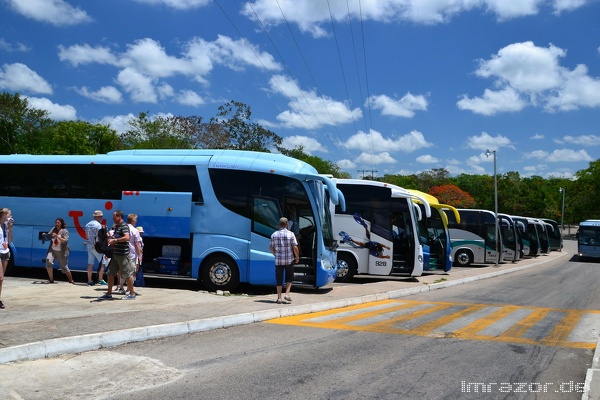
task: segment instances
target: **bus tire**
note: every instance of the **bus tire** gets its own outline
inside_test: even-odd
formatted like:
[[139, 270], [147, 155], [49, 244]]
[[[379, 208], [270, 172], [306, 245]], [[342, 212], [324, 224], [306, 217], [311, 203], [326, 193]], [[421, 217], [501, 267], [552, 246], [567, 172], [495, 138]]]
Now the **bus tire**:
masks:
[[337, 263], [336, 282], [349, 282], [353, 278], [357, 271], [357, 264], [355, 259], [350, 254], [344, 253], [338, 253], [337, 259]]
[[237, 266], [233, 259], [226, 255], [213, 255], [206, 260], [202, 265], [201, 270], [202, 282], [205, 288], [209, 291], [218, 291], [216, 290], [230, 291], [234, 290], [239, 284], [239, 271]]
[[467, 267], [471, 265], [473, 261], [473, 257], [471, 253], [467, 250], [462, 249], [464, 250], [459, 250], [455, 255], [455, 264], [458, 266], [463, 267]]

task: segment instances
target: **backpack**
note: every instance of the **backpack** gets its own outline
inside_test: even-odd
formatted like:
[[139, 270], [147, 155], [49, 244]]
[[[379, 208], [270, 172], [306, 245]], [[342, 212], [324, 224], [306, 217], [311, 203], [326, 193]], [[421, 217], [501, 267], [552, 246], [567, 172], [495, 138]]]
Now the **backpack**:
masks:
[[109, 246], [108, 243], [109, 236], [108, 232], [108, 228], [106, 226], [102, 226], [102, 228], [98, 230], [97, 238], [94, 246], [97, 252], [105, 255], [109, 258], [112, 258], [113, 254], [113, 247]]

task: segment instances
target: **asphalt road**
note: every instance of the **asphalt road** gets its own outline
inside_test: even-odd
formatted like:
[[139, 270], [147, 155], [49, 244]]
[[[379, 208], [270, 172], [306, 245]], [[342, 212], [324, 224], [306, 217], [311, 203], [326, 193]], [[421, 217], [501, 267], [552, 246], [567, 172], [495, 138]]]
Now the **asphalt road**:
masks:
[[[599, 289], [600, 269], [597, 263], [583, 263], [563, 257], [541, 267], [400, 299], [278, 320], [126, 345], [82, 354], [21, 363], [4, 372], [2, 379], [15, 380], [23, 384], [14, 386], [14, 392], [28, 399], [72, 398], [142, 399], [155, 398], [182, 399], [198, 398], [291, 399], [446, 399], [451, 398], [580, 399], [586, 370], [592, 362], [593, 348], [585, 343], [583, 331], [597, 338], [600, 326], [593, 312], [600, 309]], [[480, 323], [489, 330], [506, 320], [488, 320], [508, 307], [523, 319], [511, 321], [504, 333], [467, 335], [468, 328]], [[577, 315], [580, 319], [568, 320], [581, 331], [577, 340], [552, 329], [561, 324], [557, 315]], [[529, 316], [536, 317], [537, 324], [527, 323]], [[546, 338], [553, 333], [556, 337], [549, 342]]]

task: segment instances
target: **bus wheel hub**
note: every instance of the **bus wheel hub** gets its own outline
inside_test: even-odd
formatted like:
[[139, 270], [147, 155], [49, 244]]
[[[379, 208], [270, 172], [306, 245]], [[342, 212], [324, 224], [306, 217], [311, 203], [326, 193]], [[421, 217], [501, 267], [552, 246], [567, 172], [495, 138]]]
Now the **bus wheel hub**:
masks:
[[212, 282], [221, 284], [225, 284], [230, 280], [231, 276], [231, 272], [226, 264], [216, 264], [212, 266], [210, 276]]

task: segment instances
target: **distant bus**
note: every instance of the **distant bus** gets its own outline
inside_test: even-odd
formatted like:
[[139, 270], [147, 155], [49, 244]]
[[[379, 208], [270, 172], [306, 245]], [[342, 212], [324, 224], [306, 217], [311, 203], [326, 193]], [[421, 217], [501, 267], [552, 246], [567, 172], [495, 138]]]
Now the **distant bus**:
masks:
[[511, 216], [517, 223], [518, 228], [521, 229], [524, 257], [538, 257], [541, 253], [541, 248], [539, 236], [539, 229], [536, 228], [536, 225], [540, 223], [532, 218], [520, 216]]
[[578, 246], [578, 255], [581, 260], [588, 258], [592, 259], [600, 259], [600, 220], [585, 220], [579, 224], [579, 227], [577, 232]]
[[555, 220], [549, 219], [544, 219], [540, 219], [547, 224], [551, 225], [553, 228], [548, 231], [548, 235], [550, 246], [550, 250], [555, 251], [562, 251], [563, 245], [563, 241], [561, 232], [560, 228], [558, 224]]
[[522, 241], [517, 226], [517, 222], [509, 215], [500, 213], [498, 214], [499, 220], [499, 227], [503, 245], [502, 249], [504, 261], [508, 261], [517, 262], [521, 257], [521, 251]]
[[[452, 255], [455, 266], [460, 266], [465, 267], [474, 264], [478, 264], [499, 263], [503, 261], [502, 254], [503, 243], [502, 238], [496, 230], [496, 221], [495, 214], [488, 210], [466, 209], [458, 209], [460, 216], [460, 222], [457, 222], [453, 213], [446, 211], [449, 222], [448, 226], [450, 238], [452, 245]], [[495, 248], [497, 243], [499, 251]]]
[[517, 235], [517, 239], [520, 244], [520, 258], [528, 257], [530, 252], [530, 241], [527, 227], [528, 223], [527, 218], [513, 215], [510, 215], [515, 224]]
[[540, 254], [547, 254], [551, 252], [548, 230], [552, 228], [552, 226], [546, 223], [538, 218], [534, 218], [536, 230], [538, 231], [538, 235], [540, 246]]
[[[411, 193], [426, 199], [432, 209], [431, 217], [424, 217], [419, 222], [419, 237], [420, 241], [423, 246], [424, 256], [424, 271], [442, 270], [448, 272], [452, 268], [453, 262], [451, 255], [452, 248], [448, 231], [448, 218], [444, 210], [448, 210], [454, 213], [455, 219], [460, 222], [460, 216], [458, 210], [450, 205], [440, 204], [437, 198], [427, 193], [411, 189], [406, 189]], [[417, 199], [412, 200], [421, 207], [422, 214], [426, 211], [421, 201]]]
[[[84, 226], [91, 219], [94, 210], [104, 210], [105, 219], [102, 223], [112, 226], [112, 213], [116, 210], [138, 214], [138, 224], [144, 228], [144, 271], [151, 275], [198, 279], [209, 290], [232, 290], [241, 283], [275, 285], [275, 271], [273, 255], [269, 251], [270, 236], [278, 227], [278, 220], [285, 212], [287, 204], [294, 204], [304, 227], [312, 226], [312, 234], [304, 240], [302, 258], [296, 267], [295, 282], [317, 287], [325, 286], [335, 280], [336, 244], [333, 236], [329, 203], [339, 204], [339, 193], [330, 179], [319, 175], [312, 166], [292, 158], [276, 154], [228, 150], [134, 150], [111, 152], [107, 154], [70, 156], [50, 155], [18, 155], [0, 156], [0, 169], [7, 178], [0, 193], [0, 205], [10, 208], [14, 217], [13, 240], [16, 250], [13, 258], [15, 265], [25, 267], [44, 267], [48, 245], [42, 241], [42, 234], [50, 230], [56, 218], [63, 217], [70, 232], [69, 267], [75, 271], [85, 271], [87, 267], [86, 242], [91, 239], [86, 237]], [[172, 266], [156, 264], [165, 245], [180, 247], [181, 253]]]
[[356, 274], [386, 275], [397, 274], [420, 276], [423, 271], [423, 247], [418, 238], [419, 234], [417, 221], [422, 218], [420, 208], [411, 202], [413, 198], [419, 198], [423, 203], [426, 216], [431, 216], [431, 209], [425, 199], [420, 198], [397, 186], [375, 181], [352, 179], [332, 179], [345, 198], [346, 211], [335, 205], [333, 224], [336, 237], [340, 243], [337, 254], [338, 265], [337, 270], [337, 281], [344, 282], [348, 281]]

